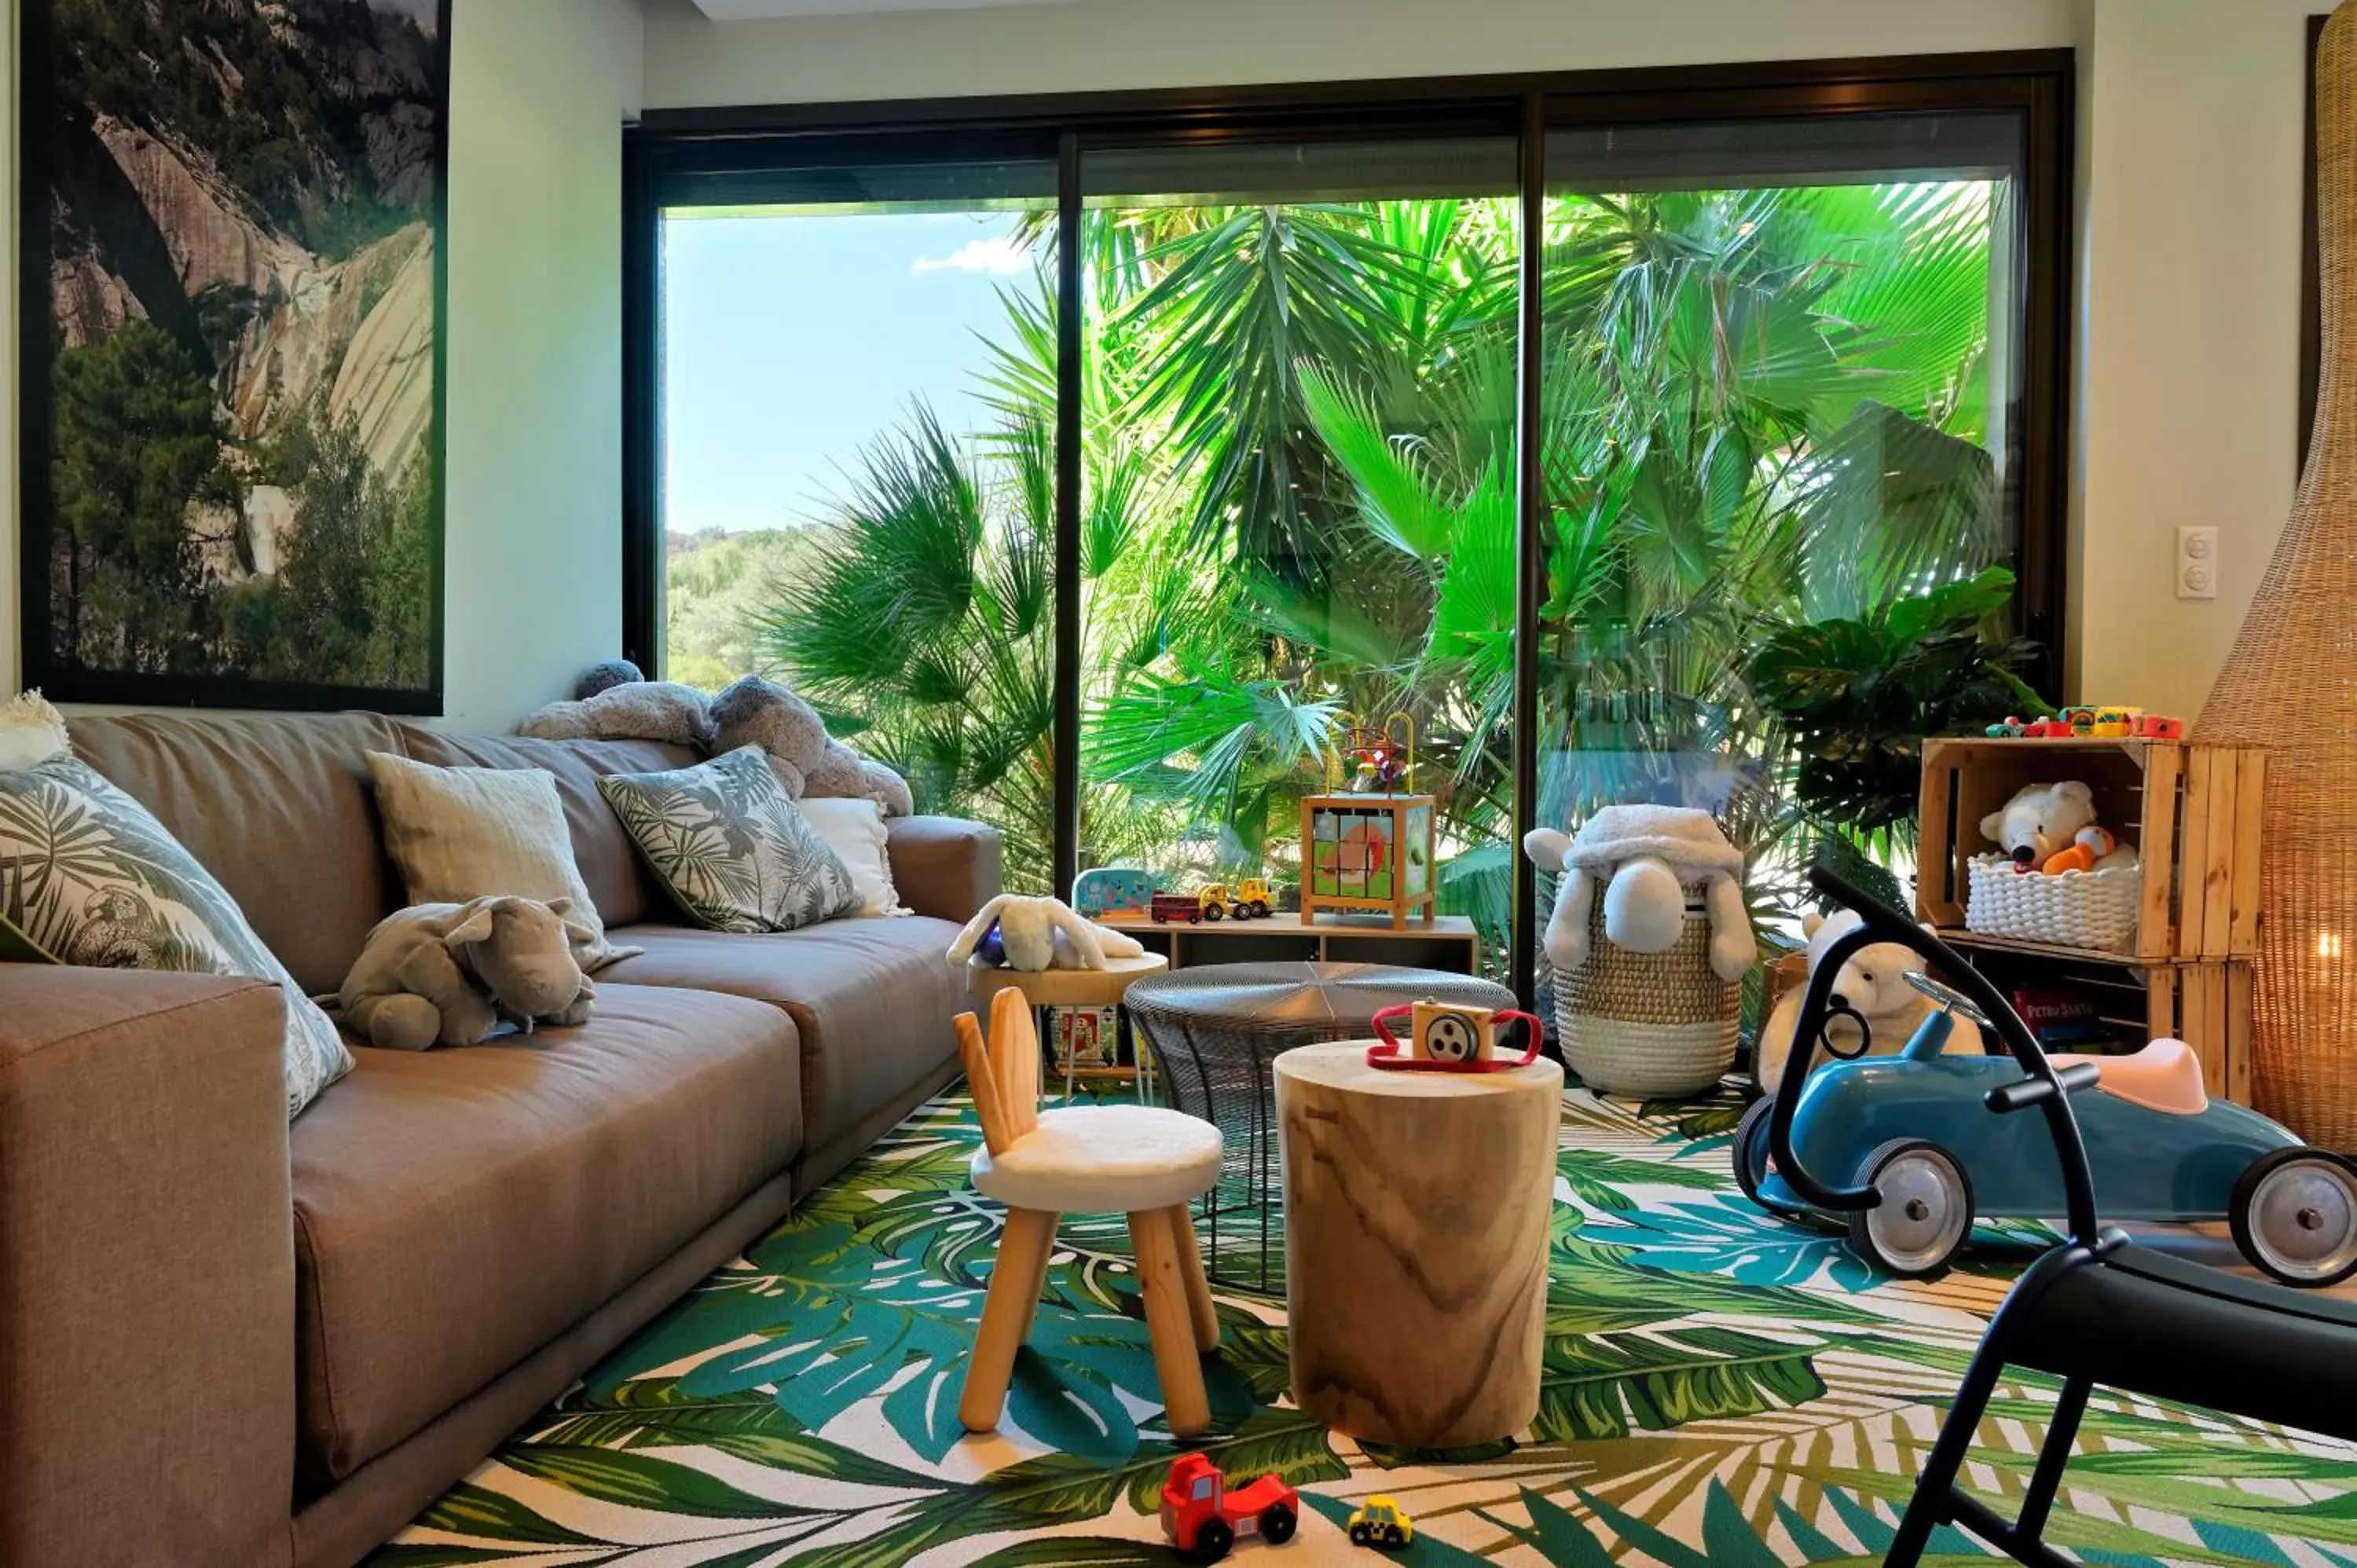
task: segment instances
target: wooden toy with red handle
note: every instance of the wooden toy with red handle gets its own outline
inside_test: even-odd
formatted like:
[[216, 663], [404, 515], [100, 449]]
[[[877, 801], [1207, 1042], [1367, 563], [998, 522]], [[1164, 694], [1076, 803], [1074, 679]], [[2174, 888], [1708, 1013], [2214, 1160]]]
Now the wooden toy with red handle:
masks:
[[[1530, 1065], [1539, 1055], [1542, 1025], [1534, 1015], [1512, 1009], [1497, 1010], [1423, 1001], [1400, 1004], [1378, 1011], [1369, 1022], [1381, 1042], [1366, 1048], [1368, 1065], [1383, 1069], [1480, 1073], [1504, 1071]], [[1519, 1019], [1526, 1029], [1526, 1048], [1519, 1058], [1491, 1055], [1497, 1025]], [[1405, 1047], [1385, 1025], [1403, 1016], [1412, 1019], [1412, 1039]]]

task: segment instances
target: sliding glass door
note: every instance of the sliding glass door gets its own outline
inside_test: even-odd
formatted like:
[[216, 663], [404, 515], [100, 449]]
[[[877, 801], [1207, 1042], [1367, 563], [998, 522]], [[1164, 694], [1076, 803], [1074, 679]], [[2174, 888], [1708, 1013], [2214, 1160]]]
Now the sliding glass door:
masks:
[[1299, 882], [1342, 847], [1302, 844], [1302, 799], [1323, 789], [1353, 725], [1414, 727], [1412, 790], [1437, 798], [1436, 865], [1358, 867], [1362, 878], [1433, 878], [1445, 913], [1480, 915], [1494, 963], [1506, 955], [1515, 581], [1514, 388], [1519, 241], [1512, 138], [1232, 143], [1089, 150], [1080, 164], [1085, 326], [1082, 862], [1150, 865], [1180, 880]]
[[1145, 866], [1178, 886], [1262, 875], [1285, 887], [1319, 871], [1300, 801], [1329, 782], [1353, 724], [1415, 730], [1414, 790], [1437, 797], [1439, 910], [1477, 923], [1485, 966], [1531, 994], [1545, 894], [1515, 845], [1527, 826], [1575, 824], [1607, 800], [1706, 806], [1749, 853], [1762, 915], [1791, 913], [1809, 859], [1906, 874], [1913, 784], [1905, 737], [1945, 722], [1943, 692], [2003, 703], [2018, 687], [1961, 684], [1938, 660], [1991, 646], [2033, 685], [2058, 670], [2069, 81], [2062, 60], [1771, 69], [991, 103], [653, 115], [631, 141], [630, 641], [672, 677], [712, 687], [749, 671], [790, 681], [845, 736], [909, 775], [921, 810], [977, 817], [1004, 830], [1009, 886], [1047, 892], [1090, 865]]

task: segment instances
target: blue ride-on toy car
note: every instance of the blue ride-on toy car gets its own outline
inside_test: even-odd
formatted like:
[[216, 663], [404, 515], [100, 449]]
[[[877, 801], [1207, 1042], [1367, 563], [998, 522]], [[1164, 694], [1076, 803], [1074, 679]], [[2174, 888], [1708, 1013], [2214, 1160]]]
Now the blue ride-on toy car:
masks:
[[[1817, 961], [1790, 1065], [1775, 1096], [1754, 1104], [1738, 1125], [1733, 1154], [1738, 1184], [1748, 1197], [1779, 1217], [1835, 1214], [1790, 1180], [1791, 1166], [1771, 1157], [1780, 1117], [1802, 1169], [1872, 1203], [1842, 1205], [1852, 1248], [1867, 1263], [1902, 1278], [1940, 1274], [1970, 1235], [1975, 1216], [2048, 1219], [2067, 1214], [2070, 1196], [2056, 1149], [2037, 1120], [2000, 1113], [2023, 1069], [2009, 1056], [1941, 1055], [1953, 1013], [1974, 1020], [1994, 1040], [1989, 1017], [1962, 993], [1918, 972], [1908, 980], [1938, 1004], [1897, 1057], [1855, 1057], [1807, 1070], [1834, 1013], [1830, 985], [1852, 947], [1893, 939], [1953, 969], [1962, 961], [1936, 938], [1885, 911], [1879, 933], [1860, 928]], [[2199, 1058], [2182, 1041], [2161, 1039], [2127, 1057], [2051, 1057], [2068, 1088], [2093, 1090], [2073, 1101], [2104, 1221], [2226, 1221], [2244, 1258], [2287, 1284], [2320, 1287], [2357, 1273], [2357, 1161], [2309, 1145], [2274, 1121], [2205, 1093]]]

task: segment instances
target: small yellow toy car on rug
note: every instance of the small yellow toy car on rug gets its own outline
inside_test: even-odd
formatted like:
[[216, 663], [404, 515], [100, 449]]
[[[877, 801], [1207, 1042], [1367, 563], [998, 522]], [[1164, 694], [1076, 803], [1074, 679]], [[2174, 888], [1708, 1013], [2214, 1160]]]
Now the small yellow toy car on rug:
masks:
[[1348, 1538], [1354, 1545], [1396, 1551], [1405, 1548], [1414, 1539], [1414, 1524], [1407, 1513], [1388, 1495], [1370, 1496], [1363, 1505], [1351, 1513], [1347, 1525]]

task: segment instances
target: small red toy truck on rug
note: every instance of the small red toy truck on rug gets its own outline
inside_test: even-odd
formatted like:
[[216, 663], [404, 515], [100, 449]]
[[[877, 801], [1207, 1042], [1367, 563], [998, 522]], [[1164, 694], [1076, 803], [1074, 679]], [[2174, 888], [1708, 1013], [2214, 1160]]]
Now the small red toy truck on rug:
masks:
[[1298, 1492], [1273, 1474], [1230, 1491], [1222, 1474], [1205, 1455], [1189, 1453], [1174, 1459], [1162, 1491], [1161, 1523], [1179, 1552], [1194, 1563], [1214, 1563], [1226, 1556], [1243, 1528], [1254, 1528], [1265, 1541], [1279, 1545], [1292, 1539], [1298, 1525]]

